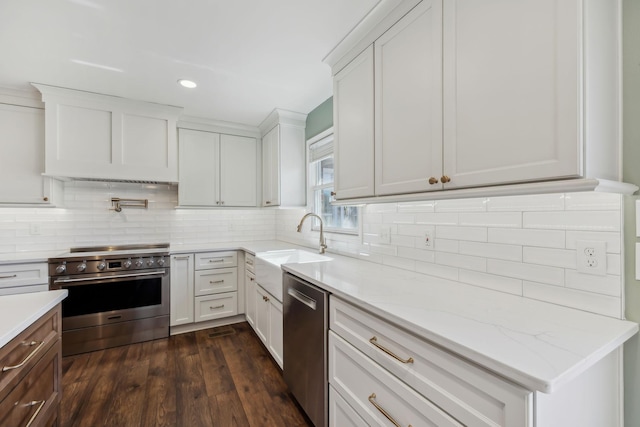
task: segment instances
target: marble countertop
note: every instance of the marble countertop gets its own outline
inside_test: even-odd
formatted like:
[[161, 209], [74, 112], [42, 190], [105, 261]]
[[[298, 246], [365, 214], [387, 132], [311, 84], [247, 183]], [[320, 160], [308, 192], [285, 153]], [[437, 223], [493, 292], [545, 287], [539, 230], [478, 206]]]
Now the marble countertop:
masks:
[[626, 341], [638, 331], [638, 324], [498, 292], [456, 282], [346, 257], [330, 254], [333, 260], [329, 262], [282, 265], [283, 270], [290, 272], [405, 329], [449, 350], [529, 389], [550, 393], [579, 375]]
[[0, 347], [5, 345], [63, 300], [68, 294], [68, 290], [58, 290], [54, 291], [50, 291], [0, 296]]

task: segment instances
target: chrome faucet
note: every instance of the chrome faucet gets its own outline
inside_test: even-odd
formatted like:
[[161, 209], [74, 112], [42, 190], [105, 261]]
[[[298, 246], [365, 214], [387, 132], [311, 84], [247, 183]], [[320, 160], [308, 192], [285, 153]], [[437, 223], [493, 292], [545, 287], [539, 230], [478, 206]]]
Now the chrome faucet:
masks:
[[301, 232], [301, 230], [303, 223], [307, 217], [312, 216], [316, 218], [320, 221], [320, 229], [319, 248], [319, 252], [320, 254], [324, 254], [327, 247], [325, 239], [323, 233], [323, 222], [321, 217], [313, 213], [306, 213], [302, 218], [299, 223], [297, 227], [297, 232]]

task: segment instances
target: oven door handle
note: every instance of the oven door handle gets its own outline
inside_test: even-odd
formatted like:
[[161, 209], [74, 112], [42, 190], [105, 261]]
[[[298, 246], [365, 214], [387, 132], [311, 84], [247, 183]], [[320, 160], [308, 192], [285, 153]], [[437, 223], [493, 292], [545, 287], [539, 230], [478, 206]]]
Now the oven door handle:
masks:
[[94, 277], [88, 277], [68, 279], [57, 279], [53, 282], [54, 285], [61, 284], [65, 284], [81, 282], [86, 282], [106, 280], [114, 279], [127, 278], [132, 278], [158, 275], [162, 275], [166, 274], [166, 270], [155, 270], [150, 272], [134, 273], [119, 275], [106, 276]]

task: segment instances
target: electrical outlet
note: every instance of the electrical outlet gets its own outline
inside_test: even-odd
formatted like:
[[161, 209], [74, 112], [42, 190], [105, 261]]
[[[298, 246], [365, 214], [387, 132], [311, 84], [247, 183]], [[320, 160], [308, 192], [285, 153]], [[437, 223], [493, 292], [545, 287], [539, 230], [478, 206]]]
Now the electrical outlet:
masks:
[[577, 271], [583, 273], [597, 275], [606, 275], [606, 242], [602, 241], [576, 241], [577, 257]]
[[424, 234], [424, 247], [429, 248], [433, 248], [434, 244], [433, 240], [432, 233], [431, 231], [426, 231]]

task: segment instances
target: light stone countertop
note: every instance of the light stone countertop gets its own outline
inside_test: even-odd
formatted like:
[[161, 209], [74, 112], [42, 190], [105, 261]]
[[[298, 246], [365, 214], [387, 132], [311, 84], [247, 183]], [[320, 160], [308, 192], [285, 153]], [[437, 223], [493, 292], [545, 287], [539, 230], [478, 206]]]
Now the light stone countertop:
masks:
[[327, 262], [296, 264], [283, 264], [283, 269], [412, 333], [424, 338], [533, 391], [551, 392], [579, 375], [621, 345], [638, 331], [638, 324], [469, 285], [346, 257], [329, 254], [334, 260]]
[[68, 294], [68, 290], [58, 290], [54, 291], [50, 291], [0, 296], [0, 347], [5, 345], [63, 300]]

